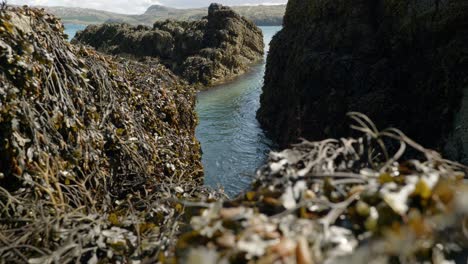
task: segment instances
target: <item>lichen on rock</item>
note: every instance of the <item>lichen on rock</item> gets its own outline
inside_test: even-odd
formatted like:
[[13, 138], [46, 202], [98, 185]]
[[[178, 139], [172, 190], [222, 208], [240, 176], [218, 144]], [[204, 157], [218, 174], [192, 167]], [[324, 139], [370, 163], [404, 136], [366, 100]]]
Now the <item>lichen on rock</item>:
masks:
[[231, 79], [245, 72], [250, 64], [263, 58], [264, 43], [261, 30], [250, 21], [242, 17], [229, 8], [218, 4], [212, 4], [209, 8], [207, 16], [201, 20], [193, 21], [179, 21], [169, 20], [155, 22], [152, 28], [144, 26], [131, 26], [127, 24], [109, 24], [88, 26], [84, 31], [78, 33], [73, 41], [89, 45], [102, 52], [134, 58], [151, 57], [157, 58], [165, 65], [190, 83], [208, 86]]

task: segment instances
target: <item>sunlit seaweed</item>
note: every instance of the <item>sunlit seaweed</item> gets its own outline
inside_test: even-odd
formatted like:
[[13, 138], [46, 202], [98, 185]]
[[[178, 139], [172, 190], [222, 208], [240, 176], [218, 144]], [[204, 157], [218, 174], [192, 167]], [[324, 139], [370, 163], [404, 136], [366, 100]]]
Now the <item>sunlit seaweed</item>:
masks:
[[[178, 244], [178, 257], [185, 262], [201, 261], [252, 263], [413, 263], [424, 261], [436, 263], [455, 258], [468, 248], [468, 238], [466, 230], [468, 189], [464, 177], [466, 168], [456, 163], [445, 160], [436, 152], [423, 147], [394, 128], [379, 131], [367, 117], [358, 113], [349, 113], [355, 124], [351, 126], [364, 134], [359, 138], [330, 139], [317, 142], [304, 141], [284, 151], [271, 153], [268, 164], [260, 169], [250, 191], [231, 201], [213, 203], [198, 217], [192, 218], [192, 229], [188, 235], [183, 235]], [[419, 161], [413, 157], [422, 157]]]
[[207, 200], [210, 194], [201, 186], [202, 172], [199, 143], [193, 136], [197, 120], [194, 110], [195, 91], [158, 63], [136, 63], [102, 55], [83, 47], [70, 45], [64, 38], [63, 26], [58, 19], [38, 9], [3, 7], [0, 12], [0, 254], [0, 262], [63, 263], [79, 261], [94, 263], [98, 259], [111, 262], [158, 255], [167, 251], [175, 241], [175, 235], [179, 230], [178, 219], [184, 210], [177, 198]]

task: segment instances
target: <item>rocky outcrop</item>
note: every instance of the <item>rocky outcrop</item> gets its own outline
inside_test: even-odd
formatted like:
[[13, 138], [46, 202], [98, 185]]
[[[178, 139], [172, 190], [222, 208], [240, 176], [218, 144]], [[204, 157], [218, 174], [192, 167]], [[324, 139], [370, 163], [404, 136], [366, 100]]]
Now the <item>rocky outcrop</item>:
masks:
[[132, 26], [125, 24], [108, 24], [96, 26], [90, 26], [83, 31], [78, 33], [73, 41], [86, 44], [94, 47], [99, 51], [111, 54], [125, 55], [136, 58], [149, 57], [159, 58], [161, 62], [192, 84], [198, 83], [208, 86], [227, 80], [245, 72], [250, 64], [262, 58], [264, 46], [261, 30], [251, 22], [240, 16], [229, 8], [213, 3], [209, 8], [207, 17], [201, 20], [190, 22], [169, 20], [162, 22], [156, 22], [152, 28], [144, 26]]
[[[45, 263], [96, 262], [97, 255], [106, 262], [117, 262], [134, 254], [160, 250], [162, 237], [170, 236], [177, 212], [170, 199], [186, 189], [198, 195], [203, 173], [201, 165], [199, 144], [194, 135], [197, 118], [194, 111], [196, 91], [158, 62], [144, 64], [131, 61], [118, 61], [81, 46], [73, 46], [64, 39], [63, 26], [58, 19], [39, 10], [0, 6], [0, 191], [1, 217], [0, 262], [12, 263], [16, 262]], [[145, 248], [136, 246], [136, 234], [146, 241]], [[154, 229], [162, 224], [171, 226], [170, 230]], [[166, 245], [172, 241], [164, 239]]]
[[[0, 155], [2, 162], [3, 181], [10, 183], [14, 178], [23, 177], [26, 172], [32, 177], [39, 172], [45, 155], [57, 164], [66, 163], [66, 169], [57, 165], [59, 170], [67, 170], [72, 179], [82, 174], [93, 174], [102, 169], [101, 174], [110, 174], [109, 184], [116, 177], [134, 173], [134, 180], [145, 181], [145, 176], [153, 179], [171, 174], [175, 169], [194, 171], [200, 170], [198, 142], [194, 137], [194, 131], [197, 121], [194, 110], [195, 91], [181, 81], [162, 65], [155, 63], [151, 65], [123, 61], [116, 62], [93, 51], [70, 45], [63, 38], [62, 26], [54, 18], [33, 9], [14, 9], [4, 14], [0, 57], [2, 109], [0, 121], [2, 143]], [[41, 16], [40, 20], [32, 22], [27, 21], [33, 15]], [[172, 158], [181, 160], [172, 162], [178, 167], [165, 166]], [[34, 29], [40, 30], [42, 34], [34, 34]], [[136, 166], [140, 162], [146, 166]], [[122, 179], [115, 184], [121, 184]]]
[[[335, 139], [297, 144], [293, 148], [271, 154], [268, 163], [260, 169], [250, 190], [230, 201], [220, 193], [202, 188], [197, 181], [200, 177], [199, 147], [193, 136], [196, 117], [193, 111], [195, 91], [154, 60], [143, 63], [106, 56], [81, 46], [73, 46], [64, 40], [63, 25], [54, 17], [36, 9], [0, 7], [0, 258], [2, 263], [326, 263], [392, 263], [396, 260], [404, 263], [427, 262], [447, 263], [449, 259], [465, 264], [467, 251], [466, 220], [468, 216], [467, 188], [461, 166], [443, 159], [437, 152], [426, 149], [396, 130], [380, 132], [363, 114], [351, 114], [357, 130], [364, 132], [357, 138]], [[390, 143], [408, 147], [393, 155], [385, 151]], [[422, 155], [410, 155], [408, 160], [401, 159], [409, 148], [415, 148]]]
[[349, 130], [344, 118], [347, 111], [358, 111], [367, 114], [379, 124], [398, 127], [417, 140], [428, 146], [441, 148], [445, 143], [447, 136], [455, 129], [452, 125], [456, 113], [460, 111], [460, 102], [463, 88], [467, 88], [468, 58], [468, 6], [467, 1], [448, 0], [444, 1], [434, 0], [403, 1], [383, 0], [372, 1], [362, 0], [343, 0], [333, 1], [311, 0], [304, 1], [292, 0], [288, 3], [283, 30], [274, 37], [268, 57], [264, 88], [258, 118], [261, 123], [283, 147], [301, 137], [314, 140], [342, 136]]

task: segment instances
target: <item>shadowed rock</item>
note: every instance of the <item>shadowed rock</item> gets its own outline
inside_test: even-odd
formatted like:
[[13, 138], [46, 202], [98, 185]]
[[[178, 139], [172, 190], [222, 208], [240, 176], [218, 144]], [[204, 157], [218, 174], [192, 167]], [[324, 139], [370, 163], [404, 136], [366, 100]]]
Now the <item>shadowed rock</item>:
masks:
[[[397, 1], [383, 0], [375, 1], [353, 0], [326, 1], [314, 0], [301, 1], [291, 0], [288, 4], [284, 27], [273, 39], [267, 63], [264, 91], [258, 116], [261, 123], [283, 147], [301, 137], [313, 140], [343, 136], [348, 129], [344, 114], [349, 111], [358, 111], [367, 114], [380, 125], [399, 127], [421, 143], [431, 147], [443, 147], [448, 135], [454, 131], [452, 124], [455, 115], [459, 112], [462, 88], [467, 87], [468, 57], [468, 5], [463, 1]], [[459, 160], [464, 158], [458, 154], [466, 150], [456, 150]]]

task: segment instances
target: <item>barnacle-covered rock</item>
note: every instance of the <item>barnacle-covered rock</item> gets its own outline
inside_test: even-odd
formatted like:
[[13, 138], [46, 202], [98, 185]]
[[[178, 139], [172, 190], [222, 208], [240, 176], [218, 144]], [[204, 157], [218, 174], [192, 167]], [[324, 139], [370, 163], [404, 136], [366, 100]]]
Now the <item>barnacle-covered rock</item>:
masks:
[[231, 8], [216, 4], [212, 4], [209, 8], [207, 16], [200, 20], [194, 21], [178, 21], [168, 20], [155, 22], [153, 28], [142, 26], [133, 26], [126, 24], [109, 24], [88, 26], [84, 31], [78, 32], [73, 41], [83, 43], [91, 46], [102, 52], [139, 58], [147, 56], [159, 58], [166, 66], [192, 84], [200, 84], [207, 86], [228, 80], [245, 72], [250, 64], [263, 58], [264, 50], [262, 31], [250, 21], [236, 13]]

